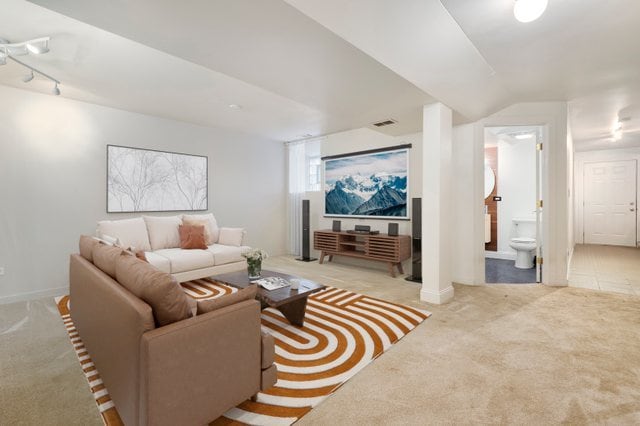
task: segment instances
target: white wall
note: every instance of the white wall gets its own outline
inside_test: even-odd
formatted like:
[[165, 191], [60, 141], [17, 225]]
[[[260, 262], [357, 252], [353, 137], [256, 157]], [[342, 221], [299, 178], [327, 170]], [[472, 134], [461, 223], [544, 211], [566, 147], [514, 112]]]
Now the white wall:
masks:
[[509, 245], [511, 238], [515, 236], [512, 218], [530, 218], [535, 219], [536, 199], [536, 144], [535, 139], [507, 142], [503, 140], [498, 140], [498, 195], [502, 197], [502, 201], [498, 203], [498, 255], [504, 258], [515, 259], [516, 253]]
[[5, 275], [0, 277], [0, 302], [65, 292], [68, 285], [68, 255], [77, 251], [78, 236], [83, 233], [93, 234], [97, 220], [127, 218], [127, 214], [106, 214], [106, 144], [113, 144], [205, 155], [209, 156], [209, 207], [222, 226], [238, 226], [247, 228], [250, 244], [276, 254], [285, 253], [285, 187], [285, 157], [283, 144], [240, 133], [203, 127], [0, 86], [0, 215], [0, 267], [5, 267]]
[[[420, 133], [395, 137], [383, 134], [367, 128], [361, 128], [329, 135], [321, 140], [321, 156], [328, 156], [406, 144], [412, 144], [409, 156], [409, 190], [408, 197], [409, 203], [408, 207], [410, 215], [410, 200], [414, 197], [420, 197], [422, 193], [422, 187], [421, 183], [422, 177], [421, 157], [422, 151], [422, 134]], [[373, 230], [378, 230], [383, 233], [387, 232], [388, 222], [399, 223], [399, 234], [411, 235], [411, 223], [407, 220], [369, 219], [357, 218], [346, 218], [324, 217], [324, 190], [316, 192], [307, 192], [304, 197], [310, 200], [311, 208], [311, 231], [326, 229], [331, 229], [333, 220], [341, 220], [342, 230], [353, 229], [356, 224], [368, 225]], [[383, 263], [373, 262], [364, 262], [356, 259], [342, 258], [334, 258], [340, 262], [357, 264], [386, 270], [387, 266]], [[315, 251], [311, 251], [316, 258], [320, 254]]]
[[[589, 162], [631, 160], [635, 159], [640, 166], [640, 148], [627, 148], [625, 149], [597, 150], [593, 151], [575, 152], [574, 173], [574, 188], [575, 193], [574, 202], [574, 207], [575, 211], [574, 218], [574, 233], [575, 243], [580, 244], [584, 244], [584, 236], [583, 232], [584, 216], [583, 208], [584, 196], [584, 163]], [[637, 215], [638, 219], [636, 240], [640, 242], [640, 215]], [[640, 172], [637, 178], [636, 190], [638, 191], [638, 198], [640, 198]]]
[[452, 282], [472, 285], [484, 283], [484, 218], [470, 217], [470, 212], [474, 212], [476, 204], [484, 202], [483, 176], [482, 180], [476, 179], [479, 166], [484, 172], [484, 147], [482, 138], [476, 136], [479, 126], [475, 124], [469, 124], [454, 127], [452, 134], [452, 185], [453, 217], [454, 228], [452, 234], [453, 243], [452, 270]]

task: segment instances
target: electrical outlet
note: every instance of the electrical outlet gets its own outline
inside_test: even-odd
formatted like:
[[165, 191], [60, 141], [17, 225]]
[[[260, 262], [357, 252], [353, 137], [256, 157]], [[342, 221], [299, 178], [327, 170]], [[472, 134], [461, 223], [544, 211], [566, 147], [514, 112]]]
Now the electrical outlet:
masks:
[[0, 267], [0, 276], [4, 275], [5, 274], [5, 270], [4, 267]]

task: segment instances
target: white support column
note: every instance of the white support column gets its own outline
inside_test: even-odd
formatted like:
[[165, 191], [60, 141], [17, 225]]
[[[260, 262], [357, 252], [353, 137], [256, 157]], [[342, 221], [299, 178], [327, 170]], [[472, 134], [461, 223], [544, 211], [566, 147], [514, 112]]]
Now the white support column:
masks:
[[452, 145], [452, 110], [440, 103], [424, 106], [423, 113], [422, 199], [422, 287], [420, 295], [421, 300], [431, 303], [439, 304], [448, 302], [453, 298], [451, 250], [452, 244], [452, 223], [451, 180]]

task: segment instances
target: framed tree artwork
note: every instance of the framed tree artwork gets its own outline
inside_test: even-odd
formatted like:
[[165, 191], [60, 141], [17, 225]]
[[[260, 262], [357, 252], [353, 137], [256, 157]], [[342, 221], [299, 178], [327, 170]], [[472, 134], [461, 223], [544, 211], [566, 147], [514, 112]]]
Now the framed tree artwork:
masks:
[[208, 209], [208, 157], [203, 156], [111, 145], [107, 145], [107, 213], [180, 211], [202, 211]]

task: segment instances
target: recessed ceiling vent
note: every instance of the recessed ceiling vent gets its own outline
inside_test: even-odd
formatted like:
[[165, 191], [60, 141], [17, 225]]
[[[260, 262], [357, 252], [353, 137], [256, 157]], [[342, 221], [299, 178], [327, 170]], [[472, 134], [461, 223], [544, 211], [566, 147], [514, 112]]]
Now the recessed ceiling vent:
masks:
[[397, 121], [392, 119], [388, 119], [388, 120], [378, 122], [372, 124], [377, 127], [382, 127], [390, 125], [397, 123]]

